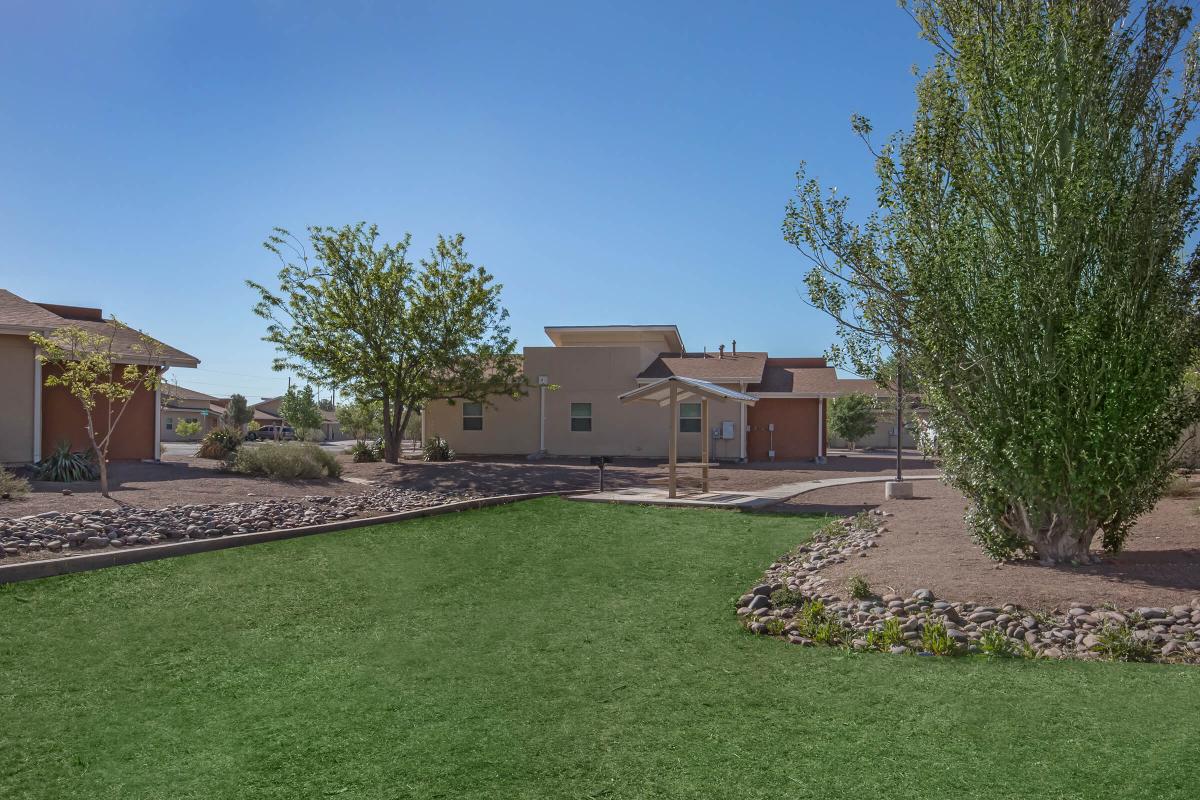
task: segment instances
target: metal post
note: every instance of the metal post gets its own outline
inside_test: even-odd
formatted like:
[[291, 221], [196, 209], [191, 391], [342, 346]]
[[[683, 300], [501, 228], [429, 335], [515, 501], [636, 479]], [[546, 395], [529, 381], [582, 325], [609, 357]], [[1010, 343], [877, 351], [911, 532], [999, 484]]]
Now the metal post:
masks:
[[677, 498], [677, 478], [676, 474], [678, 429], [678, 388], [673, 381], [670, 390], [670, 426], [669, 449], [669, 498]]
[[707, 397], [701, 399], [701, 432], [702, 438], [701, 449], [702, 471], [702, 491], [706, 493], [709, 491], [709, 474], [710, 452], [711, 432], [709, 428], [709, 402]]
[[897, 436], [896, 451], [896, 481], [903, 481], [902, 464], [902, 418], [903, 396], [903, 361], [897, 353], [896, 362], [897, 369], [896, 386], [896, 432]]

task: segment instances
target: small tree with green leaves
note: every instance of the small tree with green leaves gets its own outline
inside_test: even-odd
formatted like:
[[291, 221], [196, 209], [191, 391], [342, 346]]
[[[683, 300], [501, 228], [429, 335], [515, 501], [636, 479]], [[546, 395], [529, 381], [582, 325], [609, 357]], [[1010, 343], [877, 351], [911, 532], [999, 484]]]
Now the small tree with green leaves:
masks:
[[253, 412], [249, 407], [246, 398], [240, 394], [235, 393], [230, 396], [229, 401], [226, 406], [225, 416], [228, 424], [240, 429], [249, 424], [253, 419]]
[[[44, 380], [46, 388], [61, 387], [80, 403], [86, 418], [85, 433], [98, 461], [101, 494], [110, 498], [107, 467], [109, 449], [114, 434], [132, 399], [139, 390], [154, 392], [161, 383], [161, 367], [158, 363], [164, 346], [136, 331], [136, 340], [127, 350], [117, 351], [115, 344], [119, 332], [132, 330], [115, 319], [110, 319], [106, 334], [70, 325], [60, 328], [47, 335], [30, 333], [30, 339], [38, 349], [37, 359], [51, 370]], [[130, 360], [143, 361], [146, 365], [130, 364]]]
[[184, 419], [180, 419], [175, 424], [175, 433], [184, 439], [188, 439], [198, 434], [201, 429], [201, 425], [199, 421], [192, 421]]
[[265, 340], [274, 343], [281, 354], [275, 361], [275, 369], [295, 369], [301, 376], [325, 386], [345, 387], [353, 397], [381, 403], [386, 461], [398, 462], [403, 434], [414, 411], [434, 400], [486, 402], [496, 394], [522, 395], [526, 384], [500, 301], [501, 287], [485, 269], [470, 262], [462, 234], [438, 238], [428, 257], [414, 264], [409, 258], [410, 236], [394, 244], [379, 241], [378, 227], [362, 223], [341, 228], [310, 227], [311, 257], [299, 240], [284, 229], [276, 229], [264, 244], [282, 263], [276, 291], [249, 280], [260, 297], [254, 311], [269, 322]]
[[364, 401], [356, 400], [350, 403], [345, 403], [337, 408], [336, 413], [338, 422], [341, 428], [360, 442], [370, 438], [377, 438], [382, 433], [382, 404], [377, 401]]
[[876, 422], [876, 406], [874, 398], [864, 393], [855, 393], [832, 399], [829, 406], [829, 426], [832, 433], [848, 441], [851, 449], [855, 448], [855, 443], [875, 430]]
[[310, 440], [320, 431], [323, 418], [311, 385], [306, 385], [302, 390], [290, 385], [280, 404], [280, 414], [286, 423], [293, 428], [298, 439]]

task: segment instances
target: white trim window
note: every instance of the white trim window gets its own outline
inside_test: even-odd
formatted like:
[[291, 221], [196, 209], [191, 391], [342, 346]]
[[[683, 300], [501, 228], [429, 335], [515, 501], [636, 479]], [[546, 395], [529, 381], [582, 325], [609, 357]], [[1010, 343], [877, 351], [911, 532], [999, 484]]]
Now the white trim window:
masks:
[[679, 403], [679, 433], [697, 433], [701, 432], [701, 403]]
[[175, 417], [168, 415], [164, 417], [165, 421], [165, 429], [171, 432], [174, 428]]
[[462, 407], [462, 422], [464, 431], [479, 431], [483, 430], [483, 407], [482, 403], [463, 402]]
[[573, 432], [592, 432], [592, 403], [570, 403], [570, 430]]

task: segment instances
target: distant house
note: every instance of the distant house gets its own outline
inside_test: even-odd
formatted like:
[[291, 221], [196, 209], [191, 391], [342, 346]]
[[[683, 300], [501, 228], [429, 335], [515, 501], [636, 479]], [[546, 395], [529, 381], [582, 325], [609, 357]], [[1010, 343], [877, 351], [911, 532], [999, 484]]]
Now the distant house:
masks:
[[[35, 332], [47, 335], [60, 328], [74, 327], [105, 335], [115, 334], [113, 346], [121, 361], [114, 369], [118, 373], [128, 364], [156, 366], [162, 373], [172, 366], [196, 368], [200, 360], [165, 344], [152, 361], [137, 348], [139, 333], [115, 327], [104, 319], [101, 309], [30, 302], [6, 290], [0, 290], [0, 390], [0, 464], [24, 464], [39, 460], [61, 441], [68, 441], [75, 450], [87, 449], [86, 416], [78, 400], [61, 387], [45, 388], [45, 374], [29, 335]], [[161, 403], [158, 394], [139, 387], [131, 399], [110, 444], [109, 457], [113, 460], [158, 459], [161, 437], [158, 415]], [[103, 420], [103, 401], [97, 418]]]
[[[287, 425], [280, 414], [280, 406], [283, 396], [265, 398], [260, 402], [251, 406], [254, 420], [261, 426], [272, 425]], [[327, 441], [340, 440], [345, 438], [337, 421], [336, 412], [321, 410], [322, 420], [321, 435], [323, 440]]]
[[[172, 384], [163, 384], [160, 391], [161, 401], [161, 425], [160, 436], [163, 441], [175, 441], [196, 440], [223, 424], [229, 398], [220, 398]], [[180, 421], [194, 422], [200, 425], [198, 433], [190, 437], [179, 436], [176, 431], [176, 426]]]
[[[523, 349], [523, 371], [532, 389], [526, 397], [496, 397], [488, 404], [438, 401], [427, 404], [422, 419], [424, 436], [444, 436], [457, 452], [465, 454], [529, 454], [537, 452], [562, 456], [632, 456], [662, 458], [668, 453], [668, 426], [677, 425], [680, 457], [691, 458], [700, 454], [702, 436], [711, 438], [710, 452], [716, 459], [755, 462], [823, 459], [828, 445], [826, 431], [827, 401], [842, 392], [835, 370], [821, 357], [773, 357], [764, 352], [737, 351], [735, 341], [729, 351], [687, 351], [676, 325], [551, 326], [544, 329], [553, 346]], [[710, 400], [710, 429], [702, 431], [701, 402], [680, 402], [677, 420], [670, 420], [670, 409], [646, 403], [621, 403], [621, 394], [672, 376], [699, 380], [755, 396], [755, 404]]]

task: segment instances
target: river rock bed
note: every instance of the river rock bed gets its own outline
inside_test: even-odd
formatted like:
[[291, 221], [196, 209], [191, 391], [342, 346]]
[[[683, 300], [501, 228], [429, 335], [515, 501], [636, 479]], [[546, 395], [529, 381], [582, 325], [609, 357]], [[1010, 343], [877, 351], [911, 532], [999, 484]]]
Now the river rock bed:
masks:
[[483, 497], [483, 493], [469, 490], [452, 494], [408, 489], [376, 489], [356, 494], [337, 496], [314, 495], [304, 497], [202, 505], [178, 505], [155, 509], [127, 506], [80, 512], [51, 512], [16, 518], [0, 518], [0, 559], [18, 557], [37, 558], [117, 547], [134, 547], [168, 542], [322, 524], [360, 516], [400, 512]]
[[[879, 650], [896, 654], [934, 655], [930, 643], [941, 639], [940, 655], [975, 653], [1049, 659], [1124, 660], [1200, 663], [1200, 596], [1187, 605], [1125, 609], [1079, 602], [1047, 613], [1026, 610], [1015, 604], [989, 605], [936, 598], [931, 590], [918, 588], [907, 596], [892, 593], [856, 599], [818, 573], [827, 566], [865, 557], [887, 531], [887, 512], [874, 511], [832, 523], [768, 568], [761, 581], [736, 601], [736, 612], [745, 627], [755, 634], [779, 636], [796, 645], [827, 644], [859, 650]], [[813, 636], [812, 610], [827, 624]], [[891, 636], [883, 636], [886, 625]]]

